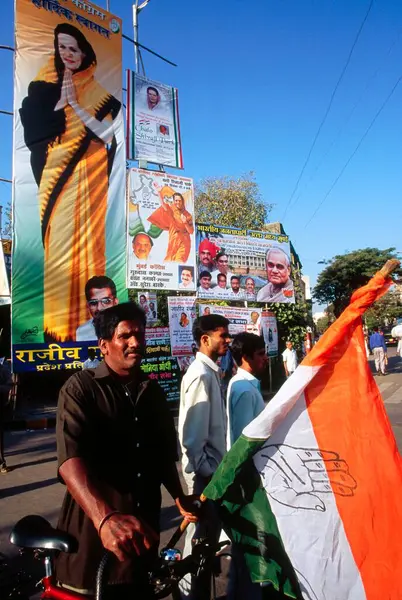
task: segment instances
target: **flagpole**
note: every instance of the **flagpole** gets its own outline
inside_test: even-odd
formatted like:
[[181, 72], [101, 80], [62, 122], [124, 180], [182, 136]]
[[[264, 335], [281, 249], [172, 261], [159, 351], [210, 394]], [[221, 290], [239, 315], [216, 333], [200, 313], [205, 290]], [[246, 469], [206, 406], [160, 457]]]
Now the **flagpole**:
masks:
[[135, 68], [135, 72], [138, 73], [138, 17], [140, 12], [146, 7], [150, 0], [144, 0], [143, 4], [138, 5], [138, 0], [135, 0], [135, 4], [133, 4], [133, 20], [134, 42], [134, 50]]

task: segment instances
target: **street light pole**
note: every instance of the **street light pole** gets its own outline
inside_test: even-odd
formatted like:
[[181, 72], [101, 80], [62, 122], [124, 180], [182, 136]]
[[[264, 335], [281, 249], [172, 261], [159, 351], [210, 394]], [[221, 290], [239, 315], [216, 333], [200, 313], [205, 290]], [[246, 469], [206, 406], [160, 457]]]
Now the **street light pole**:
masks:
[[136, 0], [133, 6], [133, 19], [134, 41], [134, 48], [135, 68], [135, 72], [138, 73], [138, 45], [137, 47], [138, 41], [138, 17], [140, 12], [146, 7], [150, 0], [144, 0], [143, 4], [138, 5], [138, 0]]

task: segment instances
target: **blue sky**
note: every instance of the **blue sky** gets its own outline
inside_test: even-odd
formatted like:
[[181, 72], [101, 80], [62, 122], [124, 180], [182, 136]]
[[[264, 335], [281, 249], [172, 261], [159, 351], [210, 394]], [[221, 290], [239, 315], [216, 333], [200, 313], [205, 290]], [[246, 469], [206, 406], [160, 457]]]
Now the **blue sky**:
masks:
[[[197, 180], [205, 176], [238, 175], [253, 170], [265, 200], [276, 205], [269, 220], [281, 220], [319, 124], [369, 4], [369, 0], [205, 0], [199, 3], [192, 0], [152, 0], [140, 17], [140, 41], [176, 62], [179, 68], [174, 68], [147, 54], [143, 54], [148, 77], [179, 87], [185, 174]], [[310, 219], [401, 74], [402, 22], [402, 2], [398, 0], [374, 0], [373, 6], [304, 175], [283, 222], [304, 265], [303, 271], [314, 279], [322, 267], [316, 262], [343, 252], [368, 246], [395, 246], [402, 251], [401, 228], [402, 219], [401, 116], [402, 82], [397, 88], [341, 178], [315, 217]], [[12, 118], [0, 115], [0, 177], [12, 178]], [[12, 53], [0, 50], [1, 63], [0, 109], [12, 111]], [[2, 0], [2, 16], [0, 26], [0, 44], [14, 45], [13, 0]], [[123, 32], [132, 37], [131, 0], [110, 0], [111, 10], [123, 19]], [[133, 45], [123, 41], [124, 67], [133, 68]], [[4, 205], [11, 196], [11, 185], [0, 183], [0, 202]]]

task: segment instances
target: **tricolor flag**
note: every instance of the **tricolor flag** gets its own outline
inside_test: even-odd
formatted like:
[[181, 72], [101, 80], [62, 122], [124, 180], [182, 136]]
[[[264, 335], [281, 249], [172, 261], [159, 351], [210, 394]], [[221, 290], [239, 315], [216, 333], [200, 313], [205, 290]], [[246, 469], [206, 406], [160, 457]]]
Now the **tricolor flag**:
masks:
[[220, 503], [224, 525], [233, 540], [242, 546], [253, 582], [272, 582], [275, 588], [291, 598], [311, 600], [401, 600], [402, 593], [402, 463], [380, 394], [367, 363], [361, 319], [365, 310], [388, 289], [391, 282], [379, 272], [365, 287], [355, 291], [349, 306], [324, 335], [259, 416], [247, 427], [224, 459], [204, 492], [205, 496]]

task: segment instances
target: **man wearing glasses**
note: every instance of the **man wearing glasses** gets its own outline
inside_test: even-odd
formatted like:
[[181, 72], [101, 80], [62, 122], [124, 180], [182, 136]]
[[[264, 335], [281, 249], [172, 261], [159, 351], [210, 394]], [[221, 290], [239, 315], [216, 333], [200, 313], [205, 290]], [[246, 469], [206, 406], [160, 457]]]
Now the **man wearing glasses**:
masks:
[[292, 280], [290, 278], [291, 270], [289, 256], [281, 249], [276, 247], [268, 250], [266, 257], [266, 264], [268, 284], [259, 290], [256, 301], [260, 302], [269, 302], [294, 303], [294, 289]]
[[91, 318], [86, 322], [78, 327], [76, 331], [76, 341], [94, 341], [97, 339], [93, 322], [94, 317], [101, 311], [118, 304], [118, 300], [116, 296], [116, 287], [112, 279], [106, 276], [94, 276], [87, 281], [85, 288], [85, 292], [87, 305]]

